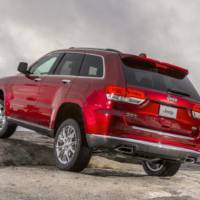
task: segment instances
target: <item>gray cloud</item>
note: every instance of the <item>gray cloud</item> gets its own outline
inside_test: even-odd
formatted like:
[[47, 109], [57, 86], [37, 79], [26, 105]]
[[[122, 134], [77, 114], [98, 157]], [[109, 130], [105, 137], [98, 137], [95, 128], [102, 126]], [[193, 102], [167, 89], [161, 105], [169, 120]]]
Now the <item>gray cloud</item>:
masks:
[[16, 73], [17, 63], [21, 60], [33, 61], [47, 52], [51, 50], [73, 46], [109, 47], [137, 54], [144, 51], [152, 57], [186, 67], [191, 71], [191, 75], [198, 88], [200, 89], [199, 70], [200, 63], [199, 56], [200, 50], [199, 46], [200, 38], [199, 13], [200, 5], [200, 1], [196, 0], [191, 1], [183, 0], [156, 0], [152, 1], [146, 0], [126, 0], [122, 1], [110, 0], [67, 0], [59, 0], [55, 1], [51, 0], [45, 0], [41, 1], [37, 0], [32, 1], [22, 0], [15, 1], [11, 0], [0, 0], [0, 76]]

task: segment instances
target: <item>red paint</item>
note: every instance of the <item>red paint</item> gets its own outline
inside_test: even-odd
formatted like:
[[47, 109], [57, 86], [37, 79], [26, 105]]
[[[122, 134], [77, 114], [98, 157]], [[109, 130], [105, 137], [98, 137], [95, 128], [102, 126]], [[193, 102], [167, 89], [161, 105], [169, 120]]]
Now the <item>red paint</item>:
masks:
[[[132, 138], [145, 141], [149, 141], [157, 143], [169, 144], [173, 146], [184, 147], [190, 149], [200, 150], [200, 143], [199, 134], [200, 120], [192, 118], [192, 109], [199, 110], [198, 102], [179, 96], [171, 95], [170, 96], [177, 98], [177, 102], [172, 102], [167, 99], [169, 95], [164, 92], [128, 85], [127, 89], [124, 77], [121, 65], [122, 65], [121, 58], [126, 59], [134, 59], [141, 62], [146, 62], [155, 64], [155, 66], [164, 70], [172, 69], [175, 70], [184, 76], [188, 74], [187, 70], [170, 64], [143, 57], [138, 56], [100, 51], [88, 51], [88, 53], [97, 54], [103, 56], [105, 60], [105, 78], [101, 79], [65, 76], [50, 76], [44, 75], [40, 76], [41, 82], [34, 81], [34, 77], [23, 75], [22, 74], [0, 80], [0, 88], [4, 91], [5, 97], [6, 112], [8, 116], [36, 123], [49, 128], [54, 128], [56, 116], [61, 105], [65, 103], [75, 103], [81, 107], [84, 119], [85, 133], [94, 134], [110, 135], [118, 137]], [[145, 98], [145, 102], [140, 105], [135, 105], [122, 102], [115, 102], [107, 99], [106, 92], [107, 91], [140, 98]], [[132, 125], [168, 132], [177, 135], [191, 136], [193, 140], [182, 139], [173, 137], [160, 136], [147, 132], [135, 130], [131, 127]], [[177, 119], [170, 119], [158, 116], [160, 104], [175, 106], [178, 110]], [[62, 80], [66, 78], [72, 81], [70, 85], [63, 85]], [[135, 118], [126, 114], [131, 113], [137, 116]], [[192, 130], [192, 127], [196, 127], [197, 131]], [[67, 50], [63, 50], [62, 52], [67, 52]]]

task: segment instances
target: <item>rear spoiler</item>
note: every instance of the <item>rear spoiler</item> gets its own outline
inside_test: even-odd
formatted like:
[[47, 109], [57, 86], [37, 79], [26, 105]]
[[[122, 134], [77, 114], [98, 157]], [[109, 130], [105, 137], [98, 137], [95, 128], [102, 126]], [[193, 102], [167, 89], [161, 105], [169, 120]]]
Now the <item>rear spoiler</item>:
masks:
[[122, 54], [121, 52], [120, 56], [123, 62], [127, 65], [131, 67], [142, 68], [148, 70], [153, 70], [157, 69], [159, 73], [165, 74], [166, 75], [171, 76], [175, 78], [182, 79], [186, 76], [188, 75], [188, 70], [178, 66], [171, 64], [148, 58], [147, 58], [143, 56], [139, 56], [128, 54]]

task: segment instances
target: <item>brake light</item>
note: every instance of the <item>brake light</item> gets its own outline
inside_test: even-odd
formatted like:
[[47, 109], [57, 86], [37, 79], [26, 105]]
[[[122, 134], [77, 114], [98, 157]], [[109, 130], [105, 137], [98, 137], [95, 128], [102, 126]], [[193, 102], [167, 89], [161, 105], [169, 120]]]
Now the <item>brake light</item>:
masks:
[[119, 96], [125, 96], [126, 94], [126, 89], [122, 87], [114, 86], [109, 86], [107, 87], [106, 88], [106, 93], [111, 94], [113, 94]]
[[137, 90], [128, 88], [127, 89], [122, 87], [114, 86], [107, 86], [106, 89], [106, 95], [109, 100], [119, 101], [129, 103], [138, 105], [142, 104], [145, 100], [146, 99], [145, 96], [144, 92], [142, 91]]
[[127, 97], [133, 97], [141, 99], [145, 99], [145, 97], [144, 92], [138, 90], [132, 89], [127, 89], [127, 94], [126, 92]]
[[161, 69], [168, 70], [170, 68], [168, 66], [158, 63], [156, 63], [156, 67]]
[[194, 118], [199, 119], [200, 119], [200, 104], [195, 104], [192, 110], [192, 114]]

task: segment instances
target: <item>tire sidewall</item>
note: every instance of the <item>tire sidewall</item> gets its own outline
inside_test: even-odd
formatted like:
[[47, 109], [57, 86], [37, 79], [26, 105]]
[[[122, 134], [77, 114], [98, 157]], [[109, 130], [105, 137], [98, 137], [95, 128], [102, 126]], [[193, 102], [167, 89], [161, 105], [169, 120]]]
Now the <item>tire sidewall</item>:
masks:
[[146, 173], [151, 176], [159, 176], [163, 174], [165, 172], [166, 168], [166, 163], [164, 163], [163, 167], [159, 170], [155, 171], [151, 170], [146, 162], [148, 161], [144, 161], [143, 163], [143, 167]]
[[164, 160], [164, 162], [163, 166], [160, 170], [156, 171], [152, 171], [148, 166], [145, 161], [142, 164], [145, 171], [149, 176], [172, 176], [176, 174], [179, 169], [181, 165], [181, 163], [177, 161]]
[[[81, 149], [82, 143], [81, 132], [80, 128], [78, 124], [75, 120], [71, 119], [67, 119], [61, 124], [56, 133], [56, 136], [54, 142], [54, 156], [57, 167], [63, 170], [70, 170], [75, 164], [79, 156]], [[69, 163], [65, 164], [61, 163], [58, 158], [56, 150], [56, 146], [58, 138], [63, 128], [68, 125], [73, 126], [76, 132], [78, 140], [77, 143], [77, 147], [75, 152], [73, 156], [73, 158]]]

